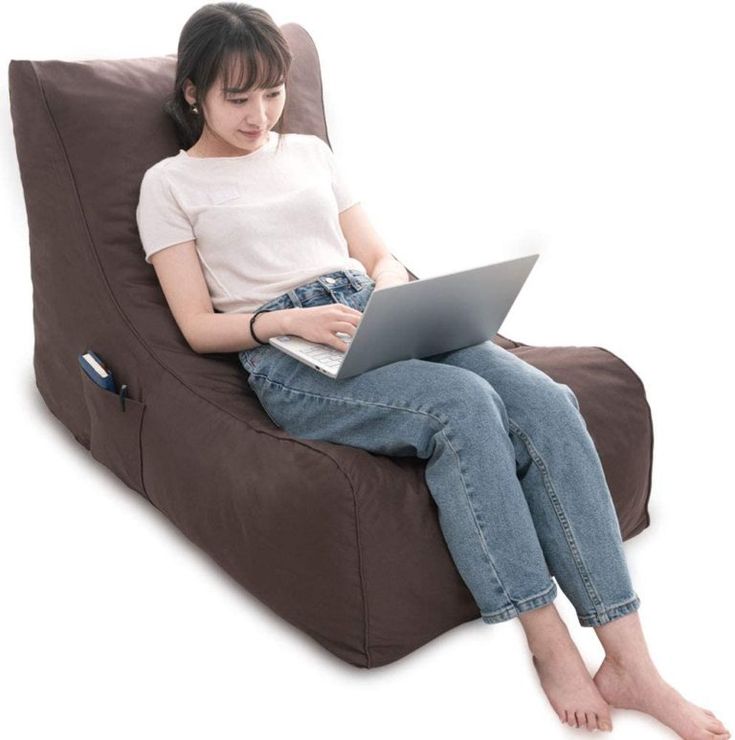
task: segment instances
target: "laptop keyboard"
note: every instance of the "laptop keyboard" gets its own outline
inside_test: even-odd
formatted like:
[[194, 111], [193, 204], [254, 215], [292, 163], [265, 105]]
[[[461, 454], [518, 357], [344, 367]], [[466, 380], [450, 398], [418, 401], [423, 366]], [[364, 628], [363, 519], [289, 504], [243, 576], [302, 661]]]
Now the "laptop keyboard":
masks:
[[[288, 341], [290, 347], [304, 355], [310, 360], [317, 362], [328, 369], [334, 371], [338, 370], [344, 359], [345, 353], [331, 347], [324, 345], [312, 343], [299, 337], [290, 335], [287, 337], [282, 335], [278, 338]], [[350, 335], [342, 335], [345, 341], [347, 347], [351, 341]]]

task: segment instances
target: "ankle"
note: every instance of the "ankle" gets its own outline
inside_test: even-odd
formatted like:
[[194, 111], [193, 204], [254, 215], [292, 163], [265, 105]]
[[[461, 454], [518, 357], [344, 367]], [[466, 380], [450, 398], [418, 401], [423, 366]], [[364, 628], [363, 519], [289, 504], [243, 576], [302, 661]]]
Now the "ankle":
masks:
[[555, 630], [537, 638], [528, 641], [529, 650], [536, 658], [543, 659], [558, 656], [567, 653], [576, 647], [568, 630]]
[[639, 671], [643, 669], [657, 671], [650, 656], [646, 651], [638, 650], [626, 650], [624, 651], [610, 651], [606, 652], [605, 659], [616, 668], [620, 670], [629, 671], [634, 670]]

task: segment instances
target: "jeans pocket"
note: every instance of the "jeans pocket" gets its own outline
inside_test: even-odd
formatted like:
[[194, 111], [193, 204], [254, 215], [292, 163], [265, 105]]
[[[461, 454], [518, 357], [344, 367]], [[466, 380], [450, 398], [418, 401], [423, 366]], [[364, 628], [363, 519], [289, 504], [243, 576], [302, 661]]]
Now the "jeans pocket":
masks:
[[282, 428], [278, 422], [275, 419], [268, 407], [265, 395], [268, 384], [267, 378], [261, 375], [255, 373], [251, 373], [248, 378], [248, 384], [255, 394], [258, 399], [262, 409], [266, 415], [275, 426], [280, 429]]
[[243, 350], [239, 352], [238, 357], [241, 364], [248, 372], [252, 372], [255, 367], [251, 359], [255, 357], [255, 353], [263, 347], [260, 344], [255, 347], [247, 350]]
[[241, 351], [238, 356], [241, 364], [248, 373], [258, 373], [266, 376], [279, 360], [290, 356], [270, 344], [266, 345], [259, 345], [251, 349]]

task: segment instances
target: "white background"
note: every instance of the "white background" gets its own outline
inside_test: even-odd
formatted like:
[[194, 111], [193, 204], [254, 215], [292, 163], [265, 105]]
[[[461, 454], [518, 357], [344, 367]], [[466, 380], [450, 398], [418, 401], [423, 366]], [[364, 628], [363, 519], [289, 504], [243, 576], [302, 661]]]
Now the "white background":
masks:
[[[380, 233], [398, 258], [421, 278], [538, 251], [541, 255], [500, 333], [531, 345], [603, 346], [623, 359], [642, 378], [652, 410], [655, 437], [651, 527], [625, 544], [649, 647], [663, 676], [689, 699], [713, 710], [732, 729], [732, 628], [733, 404], [731, 350], [735, 103], [735, 8], [727, 2], [516, 2], [508, 3], [271, 2], [266, 8], [277, 23], [299, 22], [313, 37], [320, 55], [331, 144]], [[587, 732], [560, 725], [537, 681], [518, 619], [489, 627], [479, 620], [456, 628], [392, 665], [365, 672], [340, 661], [245, 592], [159, 513], [91, 457], [45, 407], [34, 385], [32, 303], [27, 223], [9, 112], [6, 71], [0, 103], [3, 252], [3, 485], [0, 539], [3, 601], [0, 654], [0, 736], [10, 739], [218, 738], [319, 736], [323, 738], [574, 737]], [[10, 59], [81, 59], [156, 56], [175, 52], [181, 26], [201, 4], [185, 2], [78, 3], [16, 3], [0, 22], [0, 42], [5, 70]], [[614, 735], [620, 738], [667, 738], [675, 735], [641, 713], [613, 709]], [[580, 627], [565, 595], [555, 601], [593, 672], [604, 655], [592, 629]]]

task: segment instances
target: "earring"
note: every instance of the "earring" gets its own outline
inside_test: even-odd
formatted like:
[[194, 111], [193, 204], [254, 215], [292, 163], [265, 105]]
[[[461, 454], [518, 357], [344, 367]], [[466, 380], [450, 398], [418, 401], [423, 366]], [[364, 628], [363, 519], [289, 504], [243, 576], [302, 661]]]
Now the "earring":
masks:
[[196, 105], [197, 104], [193, 104], [190, 109], [192, 113], [197, 114], [199, 113], [198, 109]]

